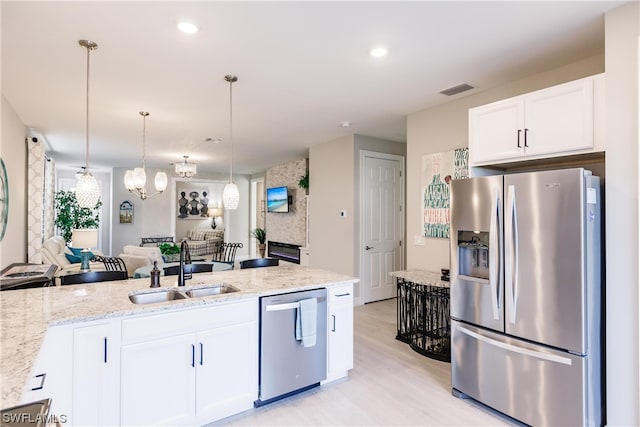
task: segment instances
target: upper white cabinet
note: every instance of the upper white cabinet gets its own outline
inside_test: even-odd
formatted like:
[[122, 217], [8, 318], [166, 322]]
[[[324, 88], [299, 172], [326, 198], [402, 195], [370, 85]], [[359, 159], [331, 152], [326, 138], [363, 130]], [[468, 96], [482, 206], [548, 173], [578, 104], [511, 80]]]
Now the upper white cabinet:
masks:
[[598, 134], [600, 109], [598, 104], [602, 104], [603, 75], [597, 75], [474, 108], [469, 110], [469, 131], [470, 165], [477, 166], [590, 152], [601, 149]]

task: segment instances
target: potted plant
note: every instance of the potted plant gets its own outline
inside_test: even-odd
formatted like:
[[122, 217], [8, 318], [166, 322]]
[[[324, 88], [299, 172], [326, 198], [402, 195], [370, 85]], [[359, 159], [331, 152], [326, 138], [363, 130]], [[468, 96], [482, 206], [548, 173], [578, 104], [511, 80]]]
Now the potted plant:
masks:
[[257, 228], [253, 230], [252, 230], [251, 234], [258, 242], [257, 246], [260, 254], [261, 258], [265, 258], [266, 240], [266, 231], [262, 228]]
[[71, 242], [73, 229], [97, 229], [100, 221], [99, 212], [102, 202], [99, 200], [94, 208], [81, 208], [76, 200], [75, 193], [71, 191], [66, 191], [62, 190], [57, 192], [55, 196], [55, 209], [56, 213], [55, 224], [60, 234], [68, 245]]
[[180, 248], [177, 244], [165, 242], [158, 245], [162, 255], [165, 262], [173, 262], [179, 260]]
[[306, 175], [301, 176], [298, 182], [299, 187], [305, 189], [306, 194], [308, 194], [309, 186], [309, 171], [307, 170], [305, 174]]

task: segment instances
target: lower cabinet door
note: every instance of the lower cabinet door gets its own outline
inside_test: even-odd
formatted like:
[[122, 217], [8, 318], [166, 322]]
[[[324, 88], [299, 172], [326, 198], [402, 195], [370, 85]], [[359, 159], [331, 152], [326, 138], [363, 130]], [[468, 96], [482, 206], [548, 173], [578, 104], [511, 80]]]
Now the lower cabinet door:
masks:
[[230, 326], [218, 328], [198, 333], [196, 339], [197, 354], [196, 399], [196, 417], [198, 424], [203, 424], [235, 414], [251, 408], [258, 395], [258, 379], [257, 326], [256, 322], [249, 322]]
[[77, 328], [73, 331], [73, 358], [72, 417], [71, 421], [72, 425], [110, 426], [119, 424], [119, 351], [118, 328], [116, 323], [107, 323]]
[[351, 303], [332, 306], [329, 309], [329, 317], [328, 332], [329, 336], [328, 345], [328, 369], [327, 382], [347, 375], [347, 371], [353, 368], [353, 305]]
[[162, 425], [187, 423], [192, 420], [195, 412], [195, 380], [197, 359], [195, 341], [195, 334], [187, 334], [135, 344], [121, 346], [121, 425]]

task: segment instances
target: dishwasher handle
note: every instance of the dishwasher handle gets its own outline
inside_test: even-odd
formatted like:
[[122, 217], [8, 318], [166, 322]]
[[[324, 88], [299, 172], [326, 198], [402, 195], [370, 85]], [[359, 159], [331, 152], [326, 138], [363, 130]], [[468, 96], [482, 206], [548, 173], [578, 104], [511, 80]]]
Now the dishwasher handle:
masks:
[[293, 302], [291, 303], [276, 304], [266, 305], [266, 308], [265, 306], [266, 311], [280, 311], [292, 309], [296, 309], [300, 306], [298, 302]]
[[[300, 302], [296, 301], [295, 302], [276, 304], [269, 304], [264, 307], [266, 312], [273, 311], [281, 311], [300, 308], [299, 307], [299, 303]], [[316, 297], [318, 303], [320, 303], [326, 301], [326, 297]]]

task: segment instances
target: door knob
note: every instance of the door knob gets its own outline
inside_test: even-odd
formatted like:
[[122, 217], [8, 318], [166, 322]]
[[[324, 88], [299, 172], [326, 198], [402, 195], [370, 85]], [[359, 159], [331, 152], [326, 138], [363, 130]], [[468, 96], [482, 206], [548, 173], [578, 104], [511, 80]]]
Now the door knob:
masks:
[[365, 250], [369, 250], [374, 248], [372, 247], [367, 245], [366, 247], [365, 245]]

